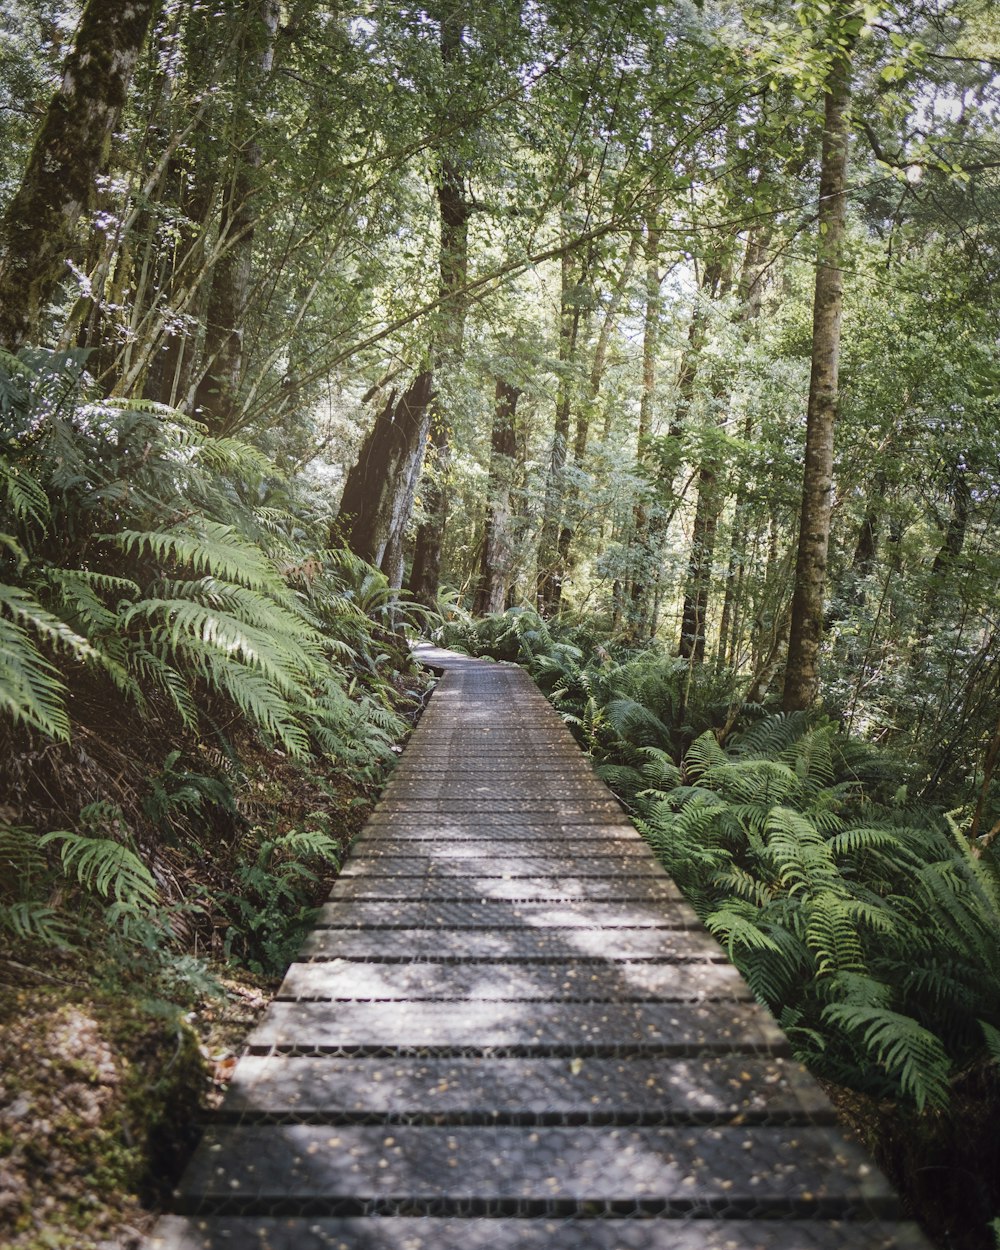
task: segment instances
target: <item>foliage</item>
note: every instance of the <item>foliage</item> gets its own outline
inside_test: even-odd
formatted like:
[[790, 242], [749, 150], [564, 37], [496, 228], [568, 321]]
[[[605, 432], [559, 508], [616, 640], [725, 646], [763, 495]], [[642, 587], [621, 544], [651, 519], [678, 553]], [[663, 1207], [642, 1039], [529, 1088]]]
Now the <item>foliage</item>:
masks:
[[986, 1039], [997, 1024], [998, 987], [991, 947], [1000, 915], [1000, 880], [993, 856], [977, 860], [963, 835], [952, 837], [940, 813], [875, 800], [868, 781], [879, 764], [831, 725], [798, 716], [767, 718], [722, 749], [710, 733], [693, 743], [673, 784], [664, 785], [659, 760], [646, 770], [652, 784], [638, 798], [645, 833], [756, 991], [773, 1009], [813, 1070], [876, 1096], [911, 1099], [917, 1108], [946, 1105], [950, 1082], [968, 1067], [986, 1059]]
[[[144, 947], [155, 975], [185, 979], [183, 945], [220, 922], [229, 930], [224, 947], [276, 971], [289, 940], [271, 935], [300, 922], [311, 901], [312, 864], [328, 873], [336, 858], [331, 838], [261, 825], [249, 833], [243, 755], [262, 753], [303, 775], [335, 766], [343, 787], [363, 791], [375, 783], [405, 725], [395, 709], [407, 682], [391, 679], [408, 665], [398, 636], [382, 624], [389, 596], [374, 570], [311, 542], [308, 519], [273, 501], [284, 488], [276, 471], [258, 452], [231, 439], [211, 439], [198, 424], [154, 403], [96, 401], [81, 361], [71, 356], [34, 352], [5, 358], [0, 373], [0, 578], [0, 725], [11, 804], [0, 830], [4, 867], [0, 926], [23, 940], [72, 951], [95, 934], [113, 963], [121, 943]], [[209, 879], [195, 889], [177, 866], [194, 851], [209, 866]], [[56, 790], [43, 774], [52, 759], [63, 759]], [[133, 755], [118, 751], [116, 738], [131, 731]]]
[[[246, 850], [241, 849], [234, 874], [234, 889], [218, 893], [212, 901], [231, 919], [225, 935], [226, 955], [238, 954], [249, 969], [269, 976], [280, 975], [294, 956], [312, 922], [315, 905], [314, 896], [319, 872], [328, 872], [340, 865], [340, 847], [323, 828], [296, 829], [272, 838], [263, 831], [249, 831]], [[318, 825], [326, 824], [322, 816], [313, 816]]]

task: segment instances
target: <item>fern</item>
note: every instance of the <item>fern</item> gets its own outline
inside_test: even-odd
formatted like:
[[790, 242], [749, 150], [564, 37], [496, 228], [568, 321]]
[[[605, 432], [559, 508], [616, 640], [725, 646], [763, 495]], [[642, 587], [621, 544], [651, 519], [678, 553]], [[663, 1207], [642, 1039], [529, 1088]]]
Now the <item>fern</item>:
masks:
[[982, 1031], [988, 1052], [994, 1064], [1000, 1066], [1000, 1029], [985, 1021], [979, 1020], [979, 1024]]
[[74, 949], [69, 934], [69, 926], [64, 916], [50, 906], [39, 902], [19, 901], [8, 903], [0, 903], [0, 931], [6, 931], [19, 942], [26, 943], [36, 942], [44, 946], [62, 950]]
[[823, 1012], [824, 1019], [854, 1034], [859, 1034], [866, 1049], [889, 1075], [897, 1080], [902, 1090], [912, 1097], [919, 1112], [927, 1105], [940, 1110], [948, 1103], [950, 1062], [941, 1040], [910, 1017], [884, 1008], [841, 1003], [829, 1005]]
[[[18, 625], [0, 617], [0, 712], [10, 717], [13, 721], [37, 730], [48, 737], [65, 741], [70, 738], [70, 724], [64, 701], [65, 688], [58, 672], [41, 654], [27, 632]], [[7, 587], [0, 587], [0, 600]]]
[[149, 910], [158, 903], [158, 889], [150, 872], [134, 852], [114, 839], [88, 836], [65, 831], [53, 831], [40, 838], [40, 846], [59, 843], [62, 866], [67, 875], [74, 876], [84, 888], [127, 908]]
[[713, 733], [709, 732], [699, 737], [691, 746], [685, 759], [685, 772], [690, 778], [699, 779], [713, 767], [729, 764], [726, 754]]
[[160, 561], [190, 567], [195, 573], [207, 573], [253, 589], [266, 590], [283, 598], [288, 594], [275, 569], [259, 547], [247, 541], [231, 526], [204, 519], [196, 527], [191, 523], [168, 530], [140, 531], [129, 529], [103, 536], [126, 552], [137, 554], [147, 551]]

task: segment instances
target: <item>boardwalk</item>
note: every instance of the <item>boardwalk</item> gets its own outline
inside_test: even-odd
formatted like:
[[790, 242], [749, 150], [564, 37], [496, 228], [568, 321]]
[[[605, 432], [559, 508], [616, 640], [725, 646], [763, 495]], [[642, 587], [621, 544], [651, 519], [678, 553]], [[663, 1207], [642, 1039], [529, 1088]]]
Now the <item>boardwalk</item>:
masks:
[[770, 1015], [753, 1000], [530, 680], [515, 668], [425, 650], [447, 672], [304, 948], [248, 1045], [223, 1108], [211, 1125], [180, 1186], [174, 1215], [161, 1220], [149, 1243], [158, 1250], [816, 1250], [926, 1247], [915, 1228], [899, 1219], [895, 1194], [862, 1152], [839, 1135], [823, 1092], [790, 1060], [788, 1043]]

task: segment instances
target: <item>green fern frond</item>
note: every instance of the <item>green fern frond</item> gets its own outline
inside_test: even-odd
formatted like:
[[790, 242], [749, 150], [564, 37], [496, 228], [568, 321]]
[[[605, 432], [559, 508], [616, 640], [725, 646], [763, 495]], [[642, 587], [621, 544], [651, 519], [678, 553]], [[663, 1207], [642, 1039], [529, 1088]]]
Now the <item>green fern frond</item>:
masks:
[[268, 630], [297, 636], [302, 642], [319, 643], [322, 637], [317, 623], [294, 598], [277, 601], [271, 595], [212, 576], [189, 580], [170, 580], [157, 587], [163, 600], [184, 599], [227, 614], [248, 624]]
[[49, 906], [38, 902], [20, 901], [11, 903], [0, 903], [0, 932], [6, 931], [20, 942], [37, 942], [45, 946], [63, 950], [71, 949], [72, 945], [69, 939], [70, 927], [65, 917]]
[[[42, 656], [32, 638], [18, 624], [0, 617], [0, 714], [8, 716], [16, 723], [23, 724], [57, 740], [69, 741], [70, 725], [64, 702], [65, 687], [57, 670]], [[8, 587], [0, 587], [0, 598]]]
[[775, 807], [769, 812], [766, 825], [768, 854], [777, 868], [781, 882], [790, 893], [802, 890], [823, 889], [839, 876], [827, 842], [807, 816], [788, 807]]
[[86, 571], [49, 568], [44, 571], [43, 577], [54, 593], [55, 603], [64, 616], [92, 641], [98, 636], [110, 634], [117, 629], [117, 612], [106, 604], [100, 592], [115, 592], [138, 596], [140, 588], [128, 579], [90, 573]]
[[687, 775], [694, 778], [701, 778], [708, 770], [717, 765], [725, 765], [729, 762], [725, 752], [718, 742], [714, 734], [709, 731], [700, 736], [690, 747], [685, 757], [684, 768]]
[[275, 632], [196, 602], [180, 599], [148, 599], [132, 606], [123, 614], [122, 623], [125, 628], [142, 619], [151, 625], [146, 643], [163, 655], [164, 651], [182, 655], [203, 671], [219, 657], [257, 671], [278, 690], [293, 698], [303, 699], [305, 686], [316, 673], [316, 658], [311, 646], [312, 638], [304, 633], [298, 638], [282, 627], [285, 623], [276, 615], [278, 626]]
[[1000, 1065], [1000, 1029], [985, 1021], [979, 1020], [979, 1024], [983, 1034], [987, 1050], [994, 1064]]
[[646, 761], [642, 768], [643, 775], [650, 787], [664, 792], [672, 790], [681, 783], [682, 776], [681, 771], [666, 752], [655, 746], [639, 747], [639, 753]]
[[49, 499], [41, 484], [22, 466], [5, 458], [0, 458], [0, 495], [12, 515], [17, 521], [44, 524], [50, 514]]
[[626, 742], [641, 746], [655, 745], [668, 739], [669, 733], [667, 726], [645, 706], [636, 700], [627, 698], [617, 698], [609, 701], [605, 706], [605, 712], [608, 722], [618, 736]]
[[158, 892], [155, 881], [147, 868], [133, 851], [115, 839], [87, 836], [65, 831], [54, 831], [42, 836], [40, 846], [58, 843], [63, 867], [67, 875], [74, 876], [85, 889], [96, 892], [102, 897], [127, 906], [149, 909], [158, 903]]
[[817, 975], [822, 976], [840, 972], [864, 972], [866, 965], [862, 945], [856, 928], [856, 915], [839, 894], [831, 890], [820, 890], [810, 898], [804, 936], [806, 945], [815, 958]]
[[52, 645], [64, 649], [78, 659], [87, 661], [100, 660], [100, 655], [87, 640], [72, 629], [63, 621], [45, 609], [26, 591], [19, 587], [0, 584], [0, 609], [20, 624], [29, 627]]
[[763, 910], [774, 898], [775, 892], [773, 887], [739, 865], [730, 863], [718, 871], [713, 878], [713, 885], [722, 891], [753, 903], [757, 907]]
[[[206, 437], [197, 444], [196, 461], [214, 473], [229, 475], [239, 481], [254, 484], [267, 480], [278, 481], [282, 480], [274, 463], [258, 449], [238, 439]], [[262, 523], [266, 525], [272, 520], [267, 511], [258, 509], [257, 514]]]
[[765, 717], [731, 740], [730, 748], [735, 758], [766, 759], [779, 759], [786, 752], [796, 747], [809, 728], [808, 716], [802, 712], [781, 713]]
[[129, 553], [137, 555], [147, 552], [165, 563], [172, 563], [191, 568], [196, 573], [204, 573], [259, 591], [264, 591], [281, 599], [290, 597], [281, 578], [261, 549], [238, 533], [232, 526], [202, 518], [199, 523], [167, 530], [140, 531], [128, 529], [102, 536]]
[[290, 704], [264, 676], [222, 655], [206, 651], [199, 656], [201, 665], [209, 681], [230, 699], [241, 712], [278, 740], [293, 755], [299, 757], [309, 754], [308, 736]]
[[751, 761], [726, 759], [721, 763], [707, 767], [700, 778], [702, 784], [718, 789], [728, 797], [734, 800], [767, 806], [787, 801], [799, 791], [799, 779], [793, 769], [786, 764], [775, 760], [755, 760]]
[[730, 960], [737, 963], [739, 954], [751, 951], [767, 951], [778, 955], [782, 949], [774, 936], [761, 928], [753, 915], [737, 910], [732, 905], [719, 908], [706, 917], [705, 923], [710, 932], [724, 944]]
[[[179, 716], [185, 727], [195, 729], [198, 723], [198, 712], [190, 683], [175, 667], [160, 656], [140, 644], [131, 647], [128, 654], [128, 663], [131, 670], [141, 679], [164, 693]], [[141, 708], [146, 702], [141, 683], [133, 682], [131, 689], [125, 692], [133, 698]]]
[[595, 774], [618, 796], [631, 801], [645, 784], [645, 779], [640, 771], [626, 765], [610, 764], [600, 764], [595, 767]]
[[335, 863], [339, 863], [339, 848], [335, 839], [322, 830], [312, 829], [299, 829], [290, 831], [275, 841], [275, 849], [283, 855], [298, 858], [313, 858]]
[[824, 1019], [851, 1034], [858, 1035], [868, 1052], [890, 1077], [897, 1081], [901, 1090], [912, 1097], [919, 1112], [927, 1105], [939, 1109], [946, 1107], [949, 1097], [950, 1060], [939, 1038], [910, 1017], [884, 1008], [842, 1003], [828, 1005], [823, 1012]]

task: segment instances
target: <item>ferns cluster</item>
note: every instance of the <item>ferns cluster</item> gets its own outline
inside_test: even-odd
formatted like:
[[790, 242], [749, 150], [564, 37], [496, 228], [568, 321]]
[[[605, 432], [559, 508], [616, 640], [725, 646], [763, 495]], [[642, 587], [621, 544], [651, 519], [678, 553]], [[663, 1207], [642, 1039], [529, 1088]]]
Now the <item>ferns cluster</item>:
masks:
[[766, 718], [723, 749], [711, 733], [696, 740], [676, 770], [652, 749], [643, 770], [648, 785], [637, 798], [643, 831], [761, 999], [769, 1004], [813, 1070], [878, 1097], [911, 1100], [917, 1107], [944, 1106], [954, 1077], [989, 1054], [1000, 1026], [1000, 990], [995, 949], [1000, 925], [1000, 864], [989, 854], [981, 856], [938, 814], [873, 801], [865, 773], [877, 772], [877, 756], [828, 725], [796, 715]]
[[[230, 828], [239, 825], [229, 778], [180, 766], [172, 742], [196, 751], [206, 741], [230, 761], [241, 734], [289, 760], [325, 759], [362, 786], [375, 777], [404, 728], [383, 675], [389, 653], [400, 668], [399, 641], [382, 626], [391, 598], [381, 575], [340, 552], [325, 551], [271, 464], [255, 449], [231, 439], [211, 439], [198, 424], [156, 404], [93, 399], [80, 360], [42, 352], [0, 359], [0, 735], [5, 741], [13, 802], [0, 829], [0, 853], [29, 857], [38, 882], [45, 863], [108, 904], [110, 918], [150, 916], [162, 900], [150, 871], [158, 855], [148, 833], [178, 820], [226, 811]], [[34, 811], [29, 791], [47, 788], [28, 761], [87, 735], [110, 742], [126, 726], [154, 742], [173, 780], [166, 790], [150, 768], [147, 794], [92, 794], [74, 810]], [[58, 943], [65, 932], [49, 906], [8, 889], [0, 897], [0, 928]], [[98, 834], [85, 831], [95, 800], [116, 809]], [[70, 827], [46, 835], [31, 823], [47, 815]]]

